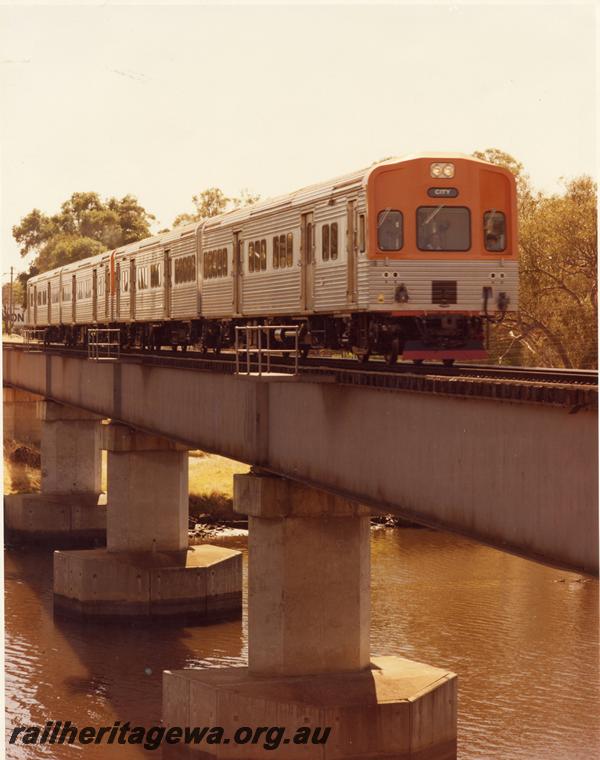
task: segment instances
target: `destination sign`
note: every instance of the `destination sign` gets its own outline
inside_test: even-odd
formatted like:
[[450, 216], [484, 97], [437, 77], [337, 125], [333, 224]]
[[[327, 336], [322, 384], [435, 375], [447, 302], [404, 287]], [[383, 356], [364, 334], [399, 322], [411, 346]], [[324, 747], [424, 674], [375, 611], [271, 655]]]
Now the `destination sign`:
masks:
[[427, 192], [428, 196], [437, 198], [441, 197], [448, 198], [448, 197], [453, 198], [459, 195], [458, 189], [453, 187], [430, 187]]

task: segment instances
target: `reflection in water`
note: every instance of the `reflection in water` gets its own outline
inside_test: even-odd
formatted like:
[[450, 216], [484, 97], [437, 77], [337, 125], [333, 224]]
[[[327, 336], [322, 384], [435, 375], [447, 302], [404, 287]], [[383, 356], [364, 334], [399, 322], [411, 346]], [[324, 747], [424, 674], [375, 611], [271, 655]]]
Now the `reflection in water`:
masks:
[[[372, 654], [397, 654], [455, 670], [459, 675], [459, 757], [463, 760], [588, 760], [600, 751], [598, 664], [598, 585], [595, 579], [546, 568], [447, 534], [423, 530], [373, 530]], [[188, 667], [223, 667], [243, 663], [246, 658], [246, 627], [245, 620], [203, 627], [183, 627], [176, 625], [122, 626], [89, 624], [52, 619], [52, 556], [50, 552], [11, 549], [5, 554], [6, 676], [7, 728], [27, 724], [42, 725], [48, 720], [69, 720], [78, 725], [111, 725], [117, 720], [149, 726], [161, 721], [161, 670]], [[150, 754], [134, 746], [26, 747], [8, 747], [7, 758], [23, 760], [34, 757], [135, 758]], [[244, 549], [246, 539], [230, 539], [221, 543]]]

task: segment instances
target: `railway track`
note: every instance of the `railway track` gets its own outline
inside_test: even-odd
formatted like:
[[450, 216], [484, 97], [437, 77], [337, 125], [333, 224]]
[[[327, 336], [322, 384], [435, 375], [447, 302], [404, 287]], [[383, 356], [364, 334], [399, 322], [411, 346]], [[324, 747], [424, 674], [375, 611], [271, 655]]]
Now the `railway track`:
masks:
[[[481, 364], [456, 364], [452, 367], [434, 363], [417, 365], [402, 362], [390, 368], [385, 362], [374, 360], [364, 365], [352, 358], [314, 356], [302, 360], [298, 371], [303, 378], [388, 390], [401, 390], [532, 403], [568, 407], [573, 411], [588, 408], [597, 408], [598, 387], [598, 372], [594, 370], [518, 367], [503, 367]], [[232, 375], [235, 371], [235, 355], [232, 351], [204, 354], [198, 351], [176, 352], [166, 349], [151, 351], [136, 349], [121, 353], [121, 361], [125, 362], [201, 371], [213, 371]], [[88, 357], [84, 348], [68, 348], [55, 344], [35, 350], [54, 355]], [[271, 356], [272, 371], [291, 372], [291, 360], [276, 356]], [[33, 349], [17, 343], [3, 343], [15, 350], [28, 351]]]
[[[366, 374], [409, 375], [420, 377], [491, 379], [526, 382], [568, 385], [598, 386], [598, 370], [486, 365], [482, 364], [456, 364], [449, 366], [438, 363], [416, 364], [402, 361], [390, 368], [384, 361], [373, 359], [364, 365], [351, 357], [310, 356], [300, 361], [299, 370], [303, 374], [321, 371], [339, 371]], [[146, 363], [159, 363], [228, 372], [235, 370], [235, 354], [231, 351], [223, 351], [218, 354], [197, 351], [175, 352], [166, 348], [157, 351], [130, 349], [121, 353], [121, 358]], [[82, 348], [68, 348], [58, 344], [33, 349], [50, 353], [83, 356], [87, 357], [87, 350]], [[290, 361], [274, 355], [271, 359], [272, 366], [283, 370], [290, 367]], [[25, 350], [32, 350], [19, 343], [5, 342], [2, 346]]]

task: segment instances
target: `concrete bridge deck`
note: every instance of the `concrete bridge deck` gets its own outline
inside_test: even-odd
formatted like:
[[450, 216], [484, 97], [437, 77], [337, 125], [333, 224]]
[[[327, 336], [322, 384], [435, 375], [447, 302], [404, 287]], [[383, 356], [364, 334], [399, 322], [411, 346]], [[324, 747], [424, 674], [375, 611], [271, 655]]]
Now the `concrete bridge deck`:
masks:
[[597, 408], [572, 408], [556, 405], [353, 386], [307, 377], [292, 381], [263, 380], [122, 359], [113, 363], [92, 362], [82, 357], [31, 351], [4, 345], [3, 350], [4, 383], [200, 449], [220, 454], [417, 522], [466, 534], [486, 543], [542, 561], [591, 572], [598, 571], [598, 457]]

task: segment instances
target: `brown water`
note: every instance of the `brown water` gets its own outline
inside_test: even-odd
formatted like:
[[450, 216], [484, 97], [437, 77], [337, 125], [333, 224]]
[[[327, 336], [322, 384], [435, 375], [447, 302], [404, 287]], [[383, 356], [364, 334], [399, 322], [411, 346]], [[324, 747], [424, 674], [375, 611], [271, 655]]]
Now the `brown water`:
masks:
[[[600, 754], [600, 700], [598, 656], [598, 583], [594, 579], [543, 567], [450, 535], [426, 530], [373, 530], [372, 653], [404, 656], [454, 670], [459, 674], [459, 757], [463, 760], [587, 760]], [[5, 603], [7, 727], [68, 719], [79, 725], [111, 725], [116, 720], [149, 726], [159, 723], [161, 711], [161, 670], [187, 667], [226, 666], [244, 662], [246, 655], [246, 620], [206, 627], [152, 626], [141, 627], [94, 625], [52, 619], [52, 561], [50, 552], [10, 549], [5, 554], [6, 599]], [[160, 752], [146, 753], [134, 746], [45, 747], [7, 747], [7, 758], [68, 757], [133, 759], [147, 753], [160, 758]], [[225, 543], [245, 549], [245, 539], [229, 540]]]

